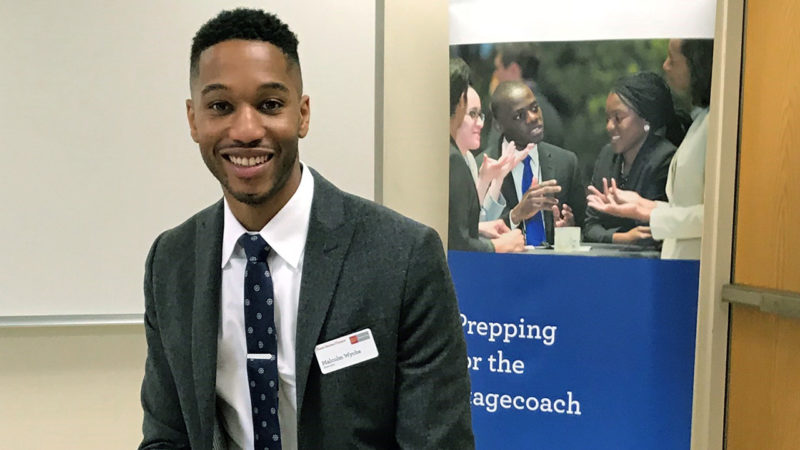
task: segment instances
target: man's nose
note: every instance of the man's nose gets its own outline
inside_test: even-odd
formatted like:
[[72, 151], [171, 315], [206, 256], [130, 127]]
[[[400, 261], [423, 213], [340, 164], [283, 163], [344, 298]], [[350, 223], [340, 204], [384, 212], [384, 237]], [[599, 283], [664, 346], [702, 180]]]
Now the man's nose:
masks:
[[529, 123], [536, 122], [540, 120], [539, 112], [537, 111], [528, 110], [526, 118], [526, 121]]
[[614, 125], [612, 119], [607, 119], [606, 125], [606, 129], [608, 134], [611, 134], [614, 129]]
[[229, 138], [244, 143], [248, 143], [262, 139], [266, 133], [262, 122], [263, 118], [259, 112], [250, 106], [243, 106], [234, 113], [232, 122], [229, 133]]

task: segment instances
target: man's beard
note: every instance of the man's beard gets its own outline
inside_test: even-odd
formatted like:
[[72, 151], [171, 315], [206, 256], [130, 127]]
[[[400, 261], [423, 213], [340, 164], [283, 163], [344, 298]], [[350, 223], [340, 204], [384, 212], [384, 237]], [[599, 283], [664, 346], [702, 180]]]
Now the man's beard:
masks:
[[277, 167], [275, 180], [271, 187], [264, 194], [255, 194], [233, 191], [230, 186], [226, 178], [219, 177], [222, 186], [224, 190], [232, 195], [239, 202], [252, 206], [257, 206], [265, 204], [272, 200], [285, 186], [291, 176], [292, 170], [299, 157], [298, 153], [295, 151], [295, 157], [290, 160], [284, 160], [281, 166]]

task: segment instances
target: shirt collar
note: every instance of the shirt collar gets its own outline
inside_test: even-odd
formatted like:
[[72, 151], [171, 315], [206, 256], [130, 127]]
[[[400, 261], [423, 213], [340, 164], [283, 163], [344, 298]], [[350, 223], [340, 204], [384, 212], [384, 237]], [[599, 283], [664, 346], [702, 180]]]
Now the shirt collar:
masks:
[[[274, 252], [296, 270], [300, 262], [307, 238], [314, 187], [313, 176], [306, 166], [302, 165], [301, 179], [298, 189], [284, 206], [259, 232]], [[235, 217], [230, 209], [227, 199], [224, 199], [224, 222], [221, 267], [225, 267], [237, 250], [242, 251], [237, 243], [241, 235], [247, 231]]]

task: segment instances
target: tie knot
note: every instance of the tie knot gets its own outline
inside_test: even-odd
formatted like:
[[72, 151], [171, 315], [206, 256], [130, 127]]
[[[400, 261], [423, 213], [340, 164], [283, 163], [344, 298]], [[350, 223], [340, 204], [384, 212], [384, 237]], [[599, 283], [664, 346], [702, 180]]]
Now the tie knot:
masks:
[[532, 157], [530, 155], [526, 155], [523, 161], [525, 164], [529, 165], [532, 161]]
[[248, 261], [253, 263], [262, 262], [266, 262], [270, 248], [264, 239], [258, 234], [253, 234], [245, 233], [239, 238], [238, 243], [244, 248]]

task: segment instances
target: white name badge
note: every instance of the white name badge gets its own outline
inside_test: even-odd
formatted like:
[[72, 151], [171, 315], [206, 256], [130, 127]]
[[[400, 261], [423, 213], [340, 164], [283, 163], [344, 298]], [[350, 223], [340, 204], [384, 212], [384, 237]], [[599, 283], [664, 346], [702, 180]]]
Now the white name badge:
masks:
[[378, 357], [378, 351], [370, 329], [365, 329], [315, 346], [315, 352], [321, 372], [325, 374], [338, 370]]

